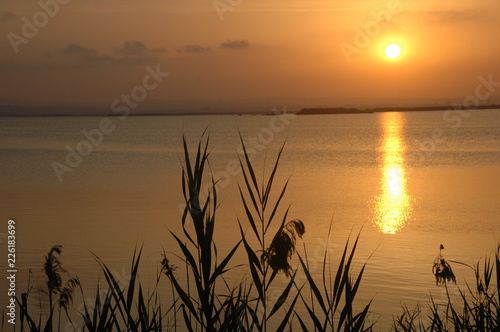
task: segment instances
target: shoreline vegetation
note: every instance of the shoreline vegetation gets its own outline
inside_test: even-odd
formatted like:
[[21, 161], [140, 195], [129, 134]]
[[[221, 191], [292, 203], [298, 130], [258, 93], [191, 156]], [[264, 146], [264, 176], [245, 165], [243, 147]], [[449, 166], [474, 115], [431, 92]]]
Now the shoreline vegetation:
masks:
[[[114, 113], [108, 109], [102, 108], [88, 107], [30, 106], [0, 105], [0, 117], [56, 117], [109, 116], [124, 116], [119, 113]], [[369, 114], [385, 112], [413, 112], [436, 111], [467, 110], [464, 106], [442, 105], [436, 105], [434, 106], [416, 106], [412, 107], [406, 106], [395, 106], [364, 108], [336, 107], [327, 107], [299, 108], [289, 112], [299, 115], [324, 115], [347, 114]], [[272, 107], [257, 107], [241, 111], [233, 111], [226, 109], [205, 108], [197, 110], [152, 110], [135, 110], [126, 115], [128, 116], [189, 116], [212, 115], [233, 115], [237, 116], [246, 115], [275, 115], [275, 113], [268, 110]], [[491, 104], [474, 107], [474, 109], [490, 110], [500, 109], [500, 104]]]
[[[357, 298], [368, 261], [353, 267], [361, 233], [346, 239], [344, 247], [331, 251], [324, 249], [322, 264], [314, 267], [309, 264], [307, 247], [300, 240], [307, 235], [307, 215], [303, 221], [293, 217], [289, 204], [284, 203], [289, 180], [278, 186], [277, 176], [284, 143], [269, 170], [255, 170], [242, 138], [243, 155], [238, 160], [243, 173], [238, 181], [238, 191], [244, 213], [236, 217], [240, 232], [226, 254], [219, 251], [213, 235], [218, 232], [218, 183], [209, 169], [209, 135], [203, 132], [195, 153], [191, 153], [183, 136], [183, 151], [182, 191], [185, 201], [184, 212], [180, 221], [182, 228], [178, 233], [171, 232], [164, 238], [178, 248], [168, 248], [158, 260], [158, 271], [153, 284], [141, 284], [139, 273], [142, 248], [135, 248], [128, 277], [124, 280], [117, 279], [106, 264], [94, 254], [104, 279], [103, 285], [99, 284], [88, 293], [75, 275], [62, 267], [62, 246], [56, 245], [45, 255], [44, 271], [46, 278], [45, 285], [28, 286], [28, 290], [17, 298], [18, 315], [16, 325], [12, 326], [2, 318], [2, 331], [72, 331], [76, 332], [147, 331], [278, 331], [377, 331], [377, 313], [371, 312], [371, 305], [376, 296], [363, 305]], [[418, 304], [414, 309], [402, 304], [401, 313], [394, 313], [391, 331], [500, 331], [500, 244], [493, 255], [485, 258], [473, 266], [445, 259], [441, 253], [445, 246], [441, 245], [432, 269], [437, 283], [428, 287], [445, 287], [448, 303], [436, 303], [431, 295], [428, 304]], [[456, 279], [451, 264], [460, 264], [471, 268], [475, 282], [463, 289], [459, 288], [460, 297], [454, 301], [450, 298], [449, 291]], [[238, 250], [248, 262], [236, 266], [233, 257]], [[238, 281], [227, 277], [234, 271], [243, 276]], [[332, 220], [330, 221], [327, 242], [331, 239]], [[339, 262], [332, 264], [334, 256]]]
[[[365, 114], [369, 113], [392, 112], [409, 112], [436, 111], [459, 110], [463, 110], [468, 109], [462, 106], [453, 106], [432, 106], [410, 107], [380, 107], [364, 109], [350, 108], [336, 107], [338, 108], [305, 108], [300, 110], [297, 114], [300, 115], [311, 115], [334, 114]], [[473, 108], [475, 109], [500, 109], [500, 105], [483, 105]]]

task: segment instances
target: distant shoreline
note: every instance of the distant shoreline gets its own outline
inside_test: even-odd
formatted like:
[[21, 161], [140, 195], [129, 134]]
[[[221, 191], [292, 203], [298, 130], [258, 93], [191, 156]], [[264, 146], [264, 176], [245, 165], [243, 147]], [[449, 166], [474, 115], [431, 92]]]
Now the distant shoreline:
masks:
[[[104, 111], [95, 109], [83, 109], [79, 107], [75, 109], [58, 109], [43, 107], [24, 107], [5, 105], [0, 107], [0, 118], [5, 117], [102, 117], [123, 116], [123, 114], [112, 113], [108, 110]], [[303, 108], [298, 111], [290, 111], [289, 113], [300, 115], [324, 115], [347, 114], [369, 114], [385, 112], [405, 112], [428, 111], [465, 110], [465, 106], [459, 108], [451, 106], [432, 106], [410, 107], [380, 107], [364, 109], [339, 107], [327, 107]], [[217, 115], [248, 116], [265, 115], [276, 115], [276, 113], [267, 111], [243, 111], [207, 110], [203, 111], [199, 110], [173, 111], [150, 111], [132, 112], [126, 116], [194, 116]], [[500, 104], [494, 104], [492, 105], [481, 105], [473, 109], [500, 109]]]
[[[131, 113], [126, 116], [135, 117], [162, 116], [193, 116], [216, 115], [224, 115], [241, 116], [248, 115], [252, 116], [259, 115], [274, 115], [274, 113], [229, 113], [231, 112], [205, 113], [199, 112], [193, 113], [189, 112], [185, 113], [180, 112], [176, 113]], [[123, 116], [122, 114], [108, 113], [69, 113], [67, 114], [19, 114], [15, 115], [11, 114], [0, 114], [0, 118], [5, 117], [118, 117]]]
[[[425, 106], [421, 107], [380, 107], [367, 109], [363, 110], [355, 108], [345, 108], [341, 107], [331, 108], [304, 108], [299, 111], [296, 115], [315, 115], [338, 114], [367, 114], [385, 112], [404, 112], [427, 111], [434, 111], [455, 110], [457, 109], [462, 110], [466, 109], [465, 107], [441, 106]], [[500, 109], [500, 105], [481, 105], [474, 109]]]

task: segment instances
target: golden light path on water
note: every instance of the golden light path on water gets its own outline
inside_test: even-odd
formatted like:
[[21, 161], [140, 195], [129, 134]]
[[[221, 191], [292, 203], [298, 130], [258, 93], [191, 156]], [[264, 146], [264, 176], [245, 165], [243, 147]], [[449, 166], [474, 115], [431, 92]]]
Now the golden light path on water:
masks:
[[380, 114], [381, 124], [383, 130], [383, 134], [379, 150], [381, 155], [380, 158], [380, 186], [379, 193], [375, 198], [374, 210], [375, 218], [374, 222], [381, 232], [387, 234], [394, 234], [401, 229], [411, 216], [412, 212], [412, 199], [408, 193], [407, 186], [407, 172], [405, 164], [405, 150], [406, 148], [402, 133], [404, 124], [403, 114], [398, 112], [385, 112]]

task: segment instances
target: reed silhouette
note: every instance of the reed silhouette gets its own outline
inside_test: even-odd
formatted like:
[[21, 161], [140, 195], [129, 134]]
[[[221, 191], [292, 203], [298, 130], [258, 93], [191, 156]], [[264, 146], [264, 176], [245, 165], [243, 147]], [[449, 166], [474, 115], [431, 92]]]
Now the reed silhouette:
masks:
[[444, 258], [442, 254], [442, 250], [444, 250], [444, 247], [441, 243], [439, 254], [435, 260], [433, 266], [432, 271], [436, 279], [436, 285], [445, 283], [450, 281], [456, 284], [456, 278], [450, 265]]
[[[242, 241], [237, 242], [227, 256], [219, 262], [217, 248], [214, 238], [216, 222], [216, 214], [218, 207], [216, 181], [211, 174], [207, 174], [209, 150], [208, 152], [209, 136], [204, 132], [198, 144], [197, 151], [194, 159], [191, 159], [185, 137], [183, 137], [184, 157], [184, 164], [182, 174], [182, 188], [185, 201], [185, 207], [181, 221], [184, 239], [171, 232], [182, 253], [182, 258], [187, 267], [187, 286], [183, 287], [177, 281], [172, 267], [166, 254], [162, 262], [163, 271], [170, 281], [181, 303], [180, 308], [185, 323], [189, 330], [212, 331], [219, 331], [224, 325], [224, 321], [229, 319], [240, 322], [242, 310], [233, 310], [234, 303], [230, 297], [222, 298], [216, 294], [217, 283], [223, 280], [223, 275], [231, 269], [226, 267]], [[208, 178], [209, 189], [206, 197], [203, 201], [200, 195], [206, 178]], [[235, 304], [244, 305], [246, 299], [242, 297], [241, 302]], [[233, 322], [226, 325], [234, 326]], [[233, 292], [234, 288], [227, 291]], [[229, 309], [232, 314], [228, 315]], [[190, 283], [194, 283], [193, 288]]]
[[[290, 205], [282, 207], [289, 179], [278, 185], [277, 175], [285, 143], [279, 149], [268, 176], [258, 176], [242, 138], [243, 155], [238, 159], [243, 173], [237, 188], [245, 214], [237, 219], [241, 238], [234, 243], [225, 255], [221, 255], [214, 240], [218, 218], [218, 204], [217, 182], [210, 170], [209, 135], [204, 131], [193, 156], [189, 151], [187, 141], [183, 136], [183, 153], [182, 188], [185, 206], [180, 222], [182, 227], [182, 234], [170, 233], [180, 253], [164, 252], [155, 282], [147, 287], [141, 284], [139, 277], [142, 248], [135, 248], [127, 281], [117, 279], [108, 267], [97, 255], [93, 254], [104, 278], [104, 284], [97, 283], [91, 303], [84, 300], [90, 298], [77, 278], [71, 276], [61, 263], [62, 245], [53, 246], [45, 257], [43, 268], [47, 280], [38, 295], [47, 296], [47, 301], [38, 300], [38, 307], [32, 307], [33, 288], [28, 281], [28, 291], [16, 299], [20, 310], [19, 323], [13, 326], [12, 331], [61, 331], [61, 315], [63, 310], [68, 321], [64, 331], [110, 332], [115, 331], [265, 331], [277, 331], [376, 331], [377, 323], [370, 321], [371, 301], [363, 306], [356, 305], [356, 300], [366, 267], [366, 262], [355, 272], [353, 265], [361, 231], [352, 242], [349, 236], [342, 251], [332, 252], [325, 248], [320, 271], [311, 269], [305, 243], [302, 248], [296, 244], [306, 233], [306, 223], [299, 219], [289, 217]], [[496, 249], [495, 255], [487, 257], [473, 266], [443, 258], [441, 246], [432, 268], [437, 287], [445, 287], [447, 303], [439, 304], [431, 297], [427, 306], [428, 312], [423, 314], [424, 306], [419, 305], [412, 309], [403, 304], [402, 313], [394, 317], [391, 331], [500, 331], [499, 299], [500, 293], [500, 244]], [[475, 284], [467, 284], [465, 289], [455, 285], [456, 277], [449, 263], [465, 265], [473, 271]], [[231, 285], [226, 276], [234, 270], [246, 272], [245, 277]], [[248, 265], [234, 265], [234, 254], [242, 249]], [[458, 304], [451, 300], [448, 287], [457, 287], [460, 297]], [[72, 307], [77, 295], [83, 300], [78, 308]], [[277, 283], [279, 272], [286, 276], [284, 283]], [[58, 316], [57, 328], [53, 326], [53, 317], [57, 310]], [[202, 187], [208, 184], [208, 194], [201, 196]], [[333, 221], [331, 221], [326, 242], [330, 241]], [[339, 264], [333, 265], [333, 256], [339, 254]], [[6, 321], [2, 319], [2, 330], [7, 331]], [[172, 261], [180, 259], [181, 264], [175, 266]], [[295, 255], [298, 263], [292, 263]], [[269, 295], [272, 286], [273, 296]]]
[[[75, 288], [80, 285], [78, 278], [74, 277], [69, 278], [68, 271], [63, 267], [59, 258], [62, 254], [62, 245], [54, 245], [45, 257], [44, 268], [43, 270], [46, 277], [46, 289], [40, 289], [41, 292], [48, 294], [49, 308], [49, 315], [42, 329], [42, 321], [35, 322], [31, 317], [28, 310], [28, 296], [29, 292], [22, 294], [21, 301], [17, 300], [20, 309], [21, 325], [21, 330], [24, 330], [24, 321], [25, 319], [30, 331], [53, 331], [53, 317], [56, 305], [53, 300], [53, 297], [58, 295], [57, 303], [58, 311], [57, 331], [60, 331], [61, 323], [61, 314], [63, 310], [69, 319], [68, 310], [73, 301]], [[63, 274], [68, 277], [65, 283], [63, 279]]]
[[[394, 318], [392, 331], [417, 331], [421, 332], [428, 331], [479, 331], [483, 332], [500, 331], [500, 292], [499, 288], [500, 282], [500, 243], [494, 254], [487, 256], [472, 266], [462, 262], [454, 261], [450, 262], [468, 267], [472, 270], [474, 277], [474, 285], [467, 283], [465, 289], [456, 286], [460, 297], [455, 301], [450, 297], [448, 280], [456, 284], [456, 278], [449, 265], [442, 256], [443, 245], [440, 246], [440, 253], [434, 262], [433, 272], [436, 277], [436, 284], [446, 288], [446, 302], [438, 305], [432, 296], [427, 307], [428, 311], [424, 316], [422, 313], [424, 306], [418, 304], [413, 310], [403, 304], [403, 313]], [[493, 276], [495, 271], [496, 281]]]
[[305, 225], [301, 220], [295, 219], [284, 224], [278, 231], [274, 237], [269, 247], [262, 253], [261, 260], [262, 264], [267, 263], [275, 271], [280, 271], [285, 273], [288, 277], [292, 277], [292, 268], [290, 265], [289, 260], [296, 251], [295, 244], [296, 246], [296, 237], [302, 238], [302, 237], [305, 232]]

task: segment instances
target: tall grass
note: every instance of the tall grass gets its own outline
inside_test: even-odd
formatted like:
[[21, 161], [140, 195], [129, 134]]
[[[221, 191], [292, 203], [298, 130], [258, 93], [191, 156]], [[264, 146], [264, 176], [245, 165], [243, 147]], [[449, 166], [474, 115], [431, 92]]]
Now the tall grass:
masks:
[[[234, 307], [244, 305], [245, 299], [242, 292], [238, 292], [242, 297], [242, 303], [234, 303], [232, 297], [222, 298], [216, 294], [217, 282], [222, 280], [224, 275], [228, 270], [227, 266], [241, 242], [236, 243], [230, 252], [220, 262], [214, 237], [216, 222], [216, 214], [218, 207], [216, 182], [212, 175], [206, 171], [209, 166], [208, 157], [209, 136], [204, 134], [198, 144], [197, 150], [194, 160], [191, 159], [185, 137], [183, 137], [184, 157], [185, 162], [182, 174], [182, 187], [185, 203], [185, 208], [181, 220], [184, 239], [171, 232], [182, 253], [182, 258], [188, 268], [186, 274], [187, 286], [182, 286], [177, 281], [174, 271], [166, 254], [162, 262], [163, 270], [171, 282], [175, 291], [181, 302], [180, 308], [184, 321], [190, 332], [195, 330], [206, 331], [217, 331], [224, 325], [224, 321], [229, 319], [239, 321], [242, 310]], [[205, 200], [200, 198], [207, 176], [209, 186]], [[193, 282], [195, 287], [190, 287]]]
[[473, 273], [474, 281], [472, 285], [466, 282], [466, 289], [458, 287], [460, 297], [458, 301], [453, 301], [449, 294], [449, 287], [446, 281], [455, 281], [455, 276], [451, 270], [450, 264], [444, 260], [441, 255], [442, 245], [440, 249], [440, 254], [434, 264], [434, 272], [436, 277], [445, 288], [447, 300], [444, 304], [437, 304], [431, 296], [428, 306], [427, 314], [422, 318], [422, 306], [411, 310], [404, 306], [402, 314], [395, 317], [392, 331], [500, 331], [500, 292], [499, 288], [500, 282], [500, 245], [498, 245], [495, 254], [486, 257], [472, 266], [464, 263], [450, 260], [449, 262], [467, 266]]
[[[43, 329], [43, 331], [53, 331], [53, 318], [57, 307], [58, 311], [57, 324], [57, 331], [61, 331], [61, 315], [63, 311], [69, 319], [68, 310], [73, 301], [75, 287], [80, 286], [79, 278], [70, 277], [67, 271], [63, 266], [59, 259], [62, 253], [62, 245], [54, 245], [45, 257], [43, 268], [46, 278], [45, 289], [39, 290], [48, 295], [49, 309], [48, 319], [43, 324], [41, 318], [36, 322], [30, 315], [28, 308], [28, 298], [29, 292], [21, 294], [21, 301], [17, 300], [20, 309], [21, 331], [26, 323], [30, 331], [38, 331]], [[54, 302], [54, 296], [58, 296], [57, 305]], [[63, 277], [67, 275], [67, 279], [64, 283]], [[28, 289], [30, 288], [28, 283]]]
[[[311, 293], [311, 299], [309, 300], [301, 296], [303, 302], [307, 310], [310, 319], [313, 323], [315, 331], [371, 331], [373, 326], [367, 322], [371, 301], [358, 312], [355, 310], [355, 301], [366, 265], [365, 262], [358, 273], [352, 276], [352, 265], [360, 234], [358, 234], [350, 250], [348, 238], [335, 273], [331, 271], [331, 264], [328, 259], [329, 252], [325, 250], [322, 265], [322, 277], [320, 281], [315, 280], [309, 268], [308, 262], [299, 255], [300, 262], [307, 278], [307, 283]], [[303, 319], [298, 317], [301, 326], [305, 331], [306, 325]], [[331, 223], [328, 234], [330, 238], [331, 227]]]
[[[300, 220], [287, 221], [290, 205], [286, 209], [281, 218], [277, 218], [277, 213], [287, 188], [288, 181], [274, 193], [274, 182], [283, 150], [284, 144], [279, 151], [270, 174], [267, 178], [263, 174], [260, 184], [241, 135], [240, 137], [244, 156], [239, 159], [245, 185], [238, 184], [239, 192], [244, 209], [246, 220], [238, 219], [242, 239], [246, 253], [251, 274], [252, 285], [256, 290], [258, 296], [251, 302], [252, 306], [248, 308], [252, 321], [250, 331], [254, 328], [260, 331], [267, 331], [268, 322], [286, 301], [294, 284], [295, 275], [288, 261], [295, 251], [296, 237], [301, 237], [305, 232], [304, 223]], [[268, 292], [279, 271], [285, 272], [290, 279], [277, 301], [272, 304], [268, 298]], [[284, 317], [279, 325], [277, 331], [283, 331], [293, 311], [298, 296], [298, 292], [285, 312]], [[251, 237], [257, 242], [258, 247], [254, 248], [250, 245]], [[273, 231], [272, 225], [279, 223], [276, 233], [269, 233]], [[245, 231], [248, 222], [251, 231]], [[268, 241], [271, 235], [273, 240]]]
[[[87, 331], [91, 332], [112, 331], [164, 331], [164, 317], [171, 312], [171, 307], [164, 313], [160, 301], [158, 287], [159, 278], [148, 296], [139, 281], [139, 265], [142, 249], [134, 252], [128, 284], [124, 287], [120, 287], [120, 281], [115, 278], [109, 268], [99, 257], [94, 256], [100, 266], [106, 281], [106, 287], [97, 286], [93, 303], [82, 302], [84, 308], [76, 313], [82, 318], [78, 320], [68, 314], [69, 307], [68, 296], [73, 299], [74, 288], [78, 287], [81, 294], [81, 299], [87, 298], [84, 294], [83, 288], [76, 278], [69, 279], [66, 284], [74, 287], [70, 293], [63, 288], [59, 291], [55, 292], [61, 285], [61, 275], [57, 275], [61, 270], [60, 262], [55, 262], [52, 256], [55, 252], [61, 254], [61, 246], [54, 246], [46, 257], [45, 267], [48, 263], [53, 267], [45, 270], [48, 279], [47, 283], [50, 290], [59, 294], [59, 311], [64, 310], [67, 315], [68, 323], [63, 331]], [[41, 300], [36, 314], [28, 308], [28, 299], [31, 291], [27, 291], [18, 302], [20, 309], [20, 321], [13, 327], [14, 332], [19, 325], [19, 331], [42, 331], [47, 332], [62, 330], [59, 318], [57, 330], [53, 327], [52, 318], [54, 313], [50, 293], [45, 292], [49, 298], [50, 311], [48, 317], [44, 317]]]
[[[144, 288], [139, 276], [142, 248], [136, 248], [132, 258], [128, 281], [117, 279], [108, 267], [98, 256], [94, 255], [103, 276], [103, 285], [97, 284], [92, 302], [83, 301], [79, 308], [72, 308], [75, 297], [88, 298], [78, 278], [70, 276], [60, 262], [62, 246], [53, 246], [47, 255], [43, 267], [46, 277], [43, 291], [38, 293], [38, 306], [34, 303], [32, 286], [17, 301], [20, 311], [19, 321], [13, 331], [62, 331], [62, 314], [68, 319], [63, 331], [111, 332], [116, 331], [254, 331], [372, 331], [376, 323], [369, 323], [371, 301], [361, 307], [356, 303], [367, 263], [363, 263], [357, 272], [353, 267], [360, 236], [348, 238], [342, 251], [333, 254], [325, 248], [320, 269], [312, 271], [305, 244], [302, 251], [297, 244], [306, 233], [306, 223], [296, 218], [289, 218], [290, 206], [283, 203], [289, 180], [278, 185], [277, 175], [285, 144], [279, 149], [266, 177], [265, 168], [260, 175], [253, 164], [244, 142], [240, 135], [243, 151], [239, 159], [242, 174], [238, 189], [244, 213], [237, 218], [241, 238], [234, 243], [224, 256], [219, 253], [214, 237], [217, 231], [219, 207], [217, 185], [210, 168], [209, 135], [204, 132], [194, 153], [190, 151], [185, 137], [183, 137], [183, 152], [182, 189], [185, 207], [180, 221], [182, 233], [169, 232], [180, 253], [164, 252], [155, 281], [149, 288]], [[422, 305], [413, 309], [403, 306], [403, 313], [394, 318], [393, 331], [500, 331], [499, 301], [500, 267], [500, 245], [494, 255], [471, 267], [476, 283], [460, 290], [460, 304], [453, 303], [449, 295], [446, 305], [438, 304], [431, 298], [425, 315]], [[433, 268], [436, 279], [448, 291], [448, 282], [456, 280], [450, 265], [461, 262], [444, 260], [441, 247]], [[240, 250], [246, 259], [247, 265], [234, 265], [234, 256]], [[242, 279], [234, 278], [234, 271], [244, 275]], [[338, 263], [334, 265], [331, 258], [338, 254]], [[331, 222], [327, 237], [330, 242], [332, 227]], [[165, 291], [165, 278], [171, 287]], [[6, 331], [6, 322], [2, 319], [2, 328]], [[282, 273], [287, 278], [276, 278]]]
[[[79, 314], [82, 316], [86, 329], [93, 332], [102, 331], [162, 331], [164, 315], [159, 296], [158, 285], [160, 280], [158, 276], [152, 290], [149, 291], [150, 295], [146, 295], [142, 285], [139, 280], [139, 268], [142, 251], [141, 247], [139, 251], [135, 250], [132, 260], [128, 283], [124, 288], [119, 285], [124, 280], [117, 280], [106, 264], [98, 257], [93, 255], [100, 266], [106, 280], [107, 288], [102, 298], [99, 289], [97, 289], [93, 309], [84, 302], [84, 310]], [[171, 311], [171, 307], [167, 312]]]
[[[308, 330], [306, 326], [311, 319], [315, 323], [309, 328], [320, 331], [343, 329], [347, 331], [362, 329], [369, 305], [361, 314], [354, 314], [352, 304], [363, 273], [364, 267], [353, 284], [349, 275], [357, 241], [351, 251], [344, 250], [341, 267], [337, 274], [335, 284], [323, 298], [318, 289], [306, 262], [299, 256], [300, 266], [293, 268], [289, 261], [296, 252], [296, 243], [306, 232], [306, 225], [299, 219], [288, 220], [290, 206], [280, 209], [288, 184], [287, 180], [281, 187], [276, 185], [276, 176], [284, 145], [279, 150], [269, 175], [265, 176], [263, 171], [261, 182], [257, 178], [256, 172], [242, 138], [243, 154], [240, 159], [243, 181], [239, 185], [239, 193], [245, 213], [238, 221], [241, 238], [224, 257], [220, 260], [214, 237], [216, 226], [218, 205], [217, 180], [211, 175], [209, 159], [209, 135], [204, 133], [193, 156], [183, 136], [184, 164], [182, 174], [182, 189], [185, 205], [181, 220], [182, 234], [170, 233], [181, 252], [179, 256], [186, 270], [171, 264], [175, 259], [165, 252], [161, 264], [161, 274], [166, 275], [171, 287], [170, 303], [167, 310], [162, 310], [159, 293], [159, 278], [147, 297], [138, 277], [142, 248], [134, 252], [130, 272], [131, 277], [126, 287], [122, 287], [102, 260], [94, 255], [102, 271], [107, 288], [96, 287], [94, 303], [83, 302], [83, 309], [78, 314], [84, 323], [75, 322], [67, 312], [75, 287], [79, 287], [81, 298], [85, 297], [83, 288], [76, 278], [64, 288], [59, 273], [65, 272], [55, 254], [60, 254], [60, 246], [53, 247], [46, 258], [45, 271], [48, 277], [49, 305], [52, 309], [52, 295], [58, 293], [62, 299], [67, 299], [66, 304], [59, 306], [64, 310], [74, 330], [81, 327], [86, 331], [154, 331], [183, 329], [191, 331], [267, 331], [272, 320], [272, 329], [278, 331], [293, 330], [292, 321], [299, 322], [302, 329]], [[247, 258], [250, 277], [231, 286], [224, 276], [233, 268], [229, 266], [235, 253], [242, 243]], [[30, 331], [52, 331], [52, 310], [44, 322], [41, 313], [37, 321], [31, 315], [25, 298], [23, 296], [21, 327], [25, 322]], [[306, 281], [312, 294], [316, 295], [309, 304], [300, 291], [307, 285], [298, 283], [296, 276], [300, 268], [307, 276]], [[314, 312], [314, 302], [318, 302], [326, 315], [324, 324], [315, 324], [322, 314]], [[295, 305], [301, 301], [308, 310], [310, 317], [299, 317]], [[276, 283], [279, 272], [289, 277], [285, 284]], [[340, 321], [334, 327], [333, 316], [340, 312]], [[280, 292], [269, 297], [270, 287]], [[326, 273], [327, 255], [325, 250], [324, 273]], [[340, 297], [345, 294], [343, 303]]]

